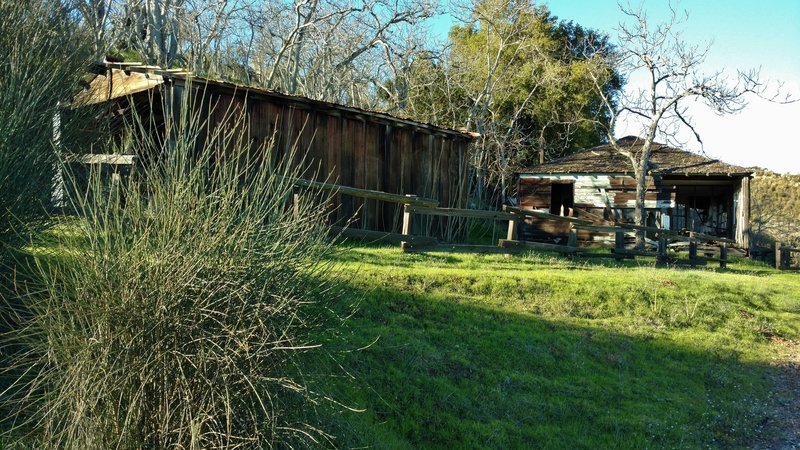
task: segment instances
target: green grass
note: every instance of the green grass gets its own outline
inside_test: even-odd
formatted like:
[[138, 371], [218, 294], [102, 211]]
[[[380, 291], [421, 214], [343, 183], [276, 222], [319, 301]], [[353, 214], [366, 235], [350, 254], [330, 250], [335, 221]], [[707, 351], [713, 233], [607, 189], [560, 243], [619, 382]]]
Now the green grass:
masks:
[[[344, 310], [355, 299], [361, 300], [341, 336], [328, 347], [333, 359], [347, 372], [341, 378], [317, 387], [345, 405], [364, 412], [333, 411], [328, 423], [339, 447], [420, 448], [749, 448], [761, 434], [768, 435], [775, 410], [773, 379], [780, 369], [771, 363], [776, 355], [769, 337], [800, 338], [800, 276], [749, 262], [732, 263], [730, 271], [654, 269], [652, 265], [603, 261], [580, 262], [533, 254], [513, 257], [446, 254], [403, 254], [395, 247], [359, 247], [342, 250], [336, 259], [353, 273], [350, 300], [338, 306]], [[335, 363], [331, 360], [312, 363], [324, 374]]]
[[[774, 381], [781, 373], [773, 337], [800, 341], [800, 276], [746, 260], [733, 262], [728, 271], [653, 268], [653, 261], [573, 260], [537, 253], [520, 256], [446, 254], [402, 254], [397, 247], [344, 247], [332, 258], [351, 276], [340, 302], [331, 306], [341, 315], [352, 314], [340, 330], [328, 334], [325, 359], [313, 352], [301, 367], [309, 388], [342, 404], [323, 403], [309, 414], [321, 420], [339, 448], [749, 448], [774, 433], [773, 418], [778, 413]], [[69, 257], [69, 252], [30, 248], [33, 254]]]

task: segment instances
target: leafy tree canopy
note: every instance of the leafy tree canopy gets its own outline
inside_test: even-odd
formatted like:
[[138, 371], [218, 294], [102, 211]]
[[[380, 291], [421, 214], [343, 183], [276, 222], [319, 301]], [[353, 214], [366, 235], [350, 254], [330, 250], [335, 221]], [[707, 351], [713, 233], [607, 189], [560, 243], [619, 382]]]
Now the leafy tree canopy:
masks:
[[599, 74], [601, 79], [610, 80], [604, 88], [611, 98], [621, 89], [622, 79], [607, 62], [605, 55], [590, 49], [609, 49], [607, 36], [572, 22], [560, 21], [543, 5], [538, 5], [531, 1], [482, 0], [475, 4], [470, 21], [464, 25], [454, 26], [449, 34], [449, 49], [441, 55], [431, 53], [415, 60], [407, 71], [408, 113], [420, 119], [455, 127], [468, 127], [486, 135], [499, 135], [493, 138], [497, 144], [517, 146], [518, 150], [511, 164], [526, 165], [537, 162], [539, 150], [544, 150], [549, 158], [560, 156], [580, 148], [596, 145], [604, 140], [604, 133], [597, 123], [609, 122], [589, 73]]

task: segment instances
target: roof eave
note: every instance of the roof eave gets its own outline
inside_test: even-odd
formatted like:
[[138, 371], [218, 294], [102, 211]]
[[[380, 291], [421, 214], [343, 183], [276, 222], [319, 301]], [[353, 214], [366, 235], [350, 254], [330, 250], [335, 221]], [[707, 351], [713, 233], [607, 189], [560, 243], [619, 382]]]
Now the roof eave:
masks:
[[260, 96], [276, 98], [285, 101], [307, 104], [312, 107], [316, 106], [364, 116], [426, 130], [432, 134], [442, 134], [461, 137], [471, 142], [480, 137], [479, 133], [466, 130], [448, 128], [432, 124], [399, 117], [386, 113], [314, 99], [302, 96], [285, 94], [280, 92], [268, 89], [237, 84], [230, 82], [195, 76], [192, 72], [184, 69], [166, 69], [156, 66], [146, 66], [139, 63], [95, 63], [90, 70], [117, 70], [150, 74], [158, 77], [162, 80], [167, 80], [181, 84], [192, 83], [198, 83], [218, 87], [232, 91], [244, 92], [248, 95], [252, 93]]

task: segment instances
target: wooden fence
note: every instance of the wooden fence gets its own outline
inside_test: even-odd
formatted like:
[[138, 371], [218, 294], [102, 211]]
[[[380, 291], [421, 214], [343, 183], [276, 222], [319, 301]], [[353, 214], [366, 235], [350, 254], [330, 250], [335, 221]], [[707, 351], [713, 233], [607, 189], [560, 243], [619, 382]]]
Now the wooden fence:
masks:
[[[516, 212], [522, 216], [569, 222], [569, 233], [566, 245], [538, 243], [513, 240], [518, 226], [516, 223], [509, 223], [509, 239], [500, 241], [500, 246], [516, 246], [553, 251], [568, 255], [597, 256], [603, 257], [609, 255], [595, 252], [587, 248], [577, 246], [577, 231], [582, 230], [592, 231], [596, 233], [608, 233], [614, 235], [614, 246], [611, 250], [611, 256], [617, 259], [634, 258], [638, 256], [655, 257], [657, 266], [671, 265], [688, 265], [692, 267], [704, 265], [711, 261], [718, 262], [721, 268], [727, 268], [729, 248], [737, 243], [733, 240], [694, 232], [669, 230], [626, 223], [603, 221], [608, 224], [598, 225], [594, 222], [576, 218], [558, 216], [544, 212], [525, 210], [504, 206], [504, 210]], [[641, 231], [651, 233], [657, 240], [657, 250], [653, 251], [626, 248], [626, 236]], [[683, 242], [687, 244], [688, 260], [683, 260], [671, 257], [667, 250], [671, 241]], [[703, 252], [705, 256], [700, 256], [700, 244], [704, 244]]]
[[[615, 244], [610, 256], [617, 258], [632, 258], [638, 256], [651, 256], [656, 258], [657, 265], [673, 264], [704, 265], [709, 261], [718, 261], [722, 269], [727, 266], [728, 246], [736, 243], [732, 240], [696, 233], [688, 233], [622, 223], [610, 223], [595, 216], [592, 220], [556, 215], [547, 212], [504, 206], [502, 211], [495, 211], [439, 207], [437, 200], [409, 194], [403, 195], [374, 190], [362, 189], [330, 183], [294, 178], [290, 181], [299, 189], [323, 191], [360, 198], [403, 205], [401, 233], [364, 229], [346, 226], [331, 226], [331, 235], [359, 239], [371, 242], [399, 243], [404, 252], [434, 252], [439, 251], [481, 253], [518, 253], [529, 249], [556, 252], [569, 256], [608, 256], [577, 245], [577, 231], [584, 230], [614, 234]], [[498, 245], [444, 244], [434, 237], [411, 233], [414, 215], [444, 217], [452, 219], [479, 219], [499, 221], [508, 221], [507, 238], [498, 240]], [[569, 230], [566, 244], [559, 244], [525, 241], [517, 239], [520, 223], [527, 218], [555, 221], [568, 224]], [[656, 252], [626, 248], [626, 235], [646, 230], [658, 239], [658, 248]], [[100, 164], [119, 166], [133, 166], [134, 157], [121, 155], [89, 155], [78, 161], [85, 165]], [[670, 260], [667, 251], [667, 240], [688, 242], [689, 261]], [[776, 247], [776, 268], [789, 269], [790, 254], [800, 249], [782, 246], [779, 242]], [[719, 245], [719, 258], [698, 256], [699, 243]], [[596, 222], [606, 223], [599, 226]]]
[[[535, 250], [555, 252], [568, 256], [630, 258], [641, 256], [654, 257], [658, 266], [671, 265], [705, 266], [710, 261], [718, 262], [721, 268], [727, 268], [729, 248], [737, 243], [734, 240], [692, 232], [667, 230], [624, 223], [613, 223], [606, 225], [596, 225], [594, 221], [578, 218], [555, 215], [547, 212], [523, 209], [509, 206], [504, 206], [502, 211], [493, 211], [415, 206], [407, 204], [404, 209], [403, 235], [408, 235], [414, 214], [433, 215], [500, 220], [508, 220], [508, 230], [506, 239], [499, 239], [498, 246], [478, 245], [446, 245], [423, 242], [404, 241], [401, 245], [405, 252], [453, 251], [465, 251], [485, 253], [515, 253], [526, 250]], [[521, 221], [528, 217], [567, 223], [570, 229], [566, 243], [562, 244], [535, 242], [518, 240], [518, 231]], [[590, 230], [596, 232], [613, 234], [615, 244], [610, 254], [598, 253], [593, 249], [578, 246], [577, 237], [578, 230]], [[639, 231], [649, 232], [657, 238], [657, 251], [652, 251], [626, 248], [626, 235], [633, 234]], [[668, 252], [668, 243], [672, 241], [684, 242], [688, 251], [688, 260], [673, 258]], [[702, 249], [705, 255], [700, 257], [701, 244], [706, 246]]]
[[[291, 180], [297, 188], [301, 188], [324, 191], [365, 199], [375, 200], [405, 205], [406, 207], [433, 208], [438, 207], [438, 200], [426, 198], [409, 194], [403, 195], [390, 193], [374, 190], [360, 189], [334, 184], [296, 178]], [[364, 240], [370, 242], [381, 242], [390, 243], [411, 242], [426, 245], [435, 245], [439, 241], [434, 237], [415, 235], [410, 234], [404, 226], [402, 233], [387, 232], [347, 226], [330, 226], [331, 235]]]
[[[381, 231], [343, 226], [331, 226], [331, 235], [376, 242], [399, 243], [404, 252], [434, 252], [438, 251], [482, 253], [518, 253], [529, 249], [555, 252], [568, 256], [588, 256], [612, 257], [618, 259], [640, 256], [655, 257], [658, 267], [668, 264], [696, 266], [705, 265], [710, 261], [718, 262], [721, 268], [727, 268], [729, 247], [737, 245], [734, 240], [692, 232], [668, 230], [625, 223], [611, 222], [592, 216], [592, 220], [551, 214], [547, 212], [504, 206], [502, 211], [495, 211], [439, 207], [437, 200], [409, 194], [403, 195], [374, 190], [362, 189], [329, 183], [293, 178], [292, 182], [297, 188], [325, 191], [364, 199], [403, 204], [402, 227], [401, 233]], [[451, 218], [508, 221], [507, 238], [499, 240], [497, 245], [444, 244], [434, 237], [412, 234], [413, 215], [436, 216]], [[569, 233], [566, 244], [546, 243], [518, 240], [519, 224], [527, 218], [556, 221], [568, 224]], [[591, 249], [577, 246], [577, 234], [579, 230], [586, 230], [614, 235], [614, 245], [610, 255], [596, 252]], [[651, 233], [657, 240], [657, 252], [626, 248], [626, 235], [633, 234], [639, 231]], [[779, 270], [790, 269], [790, 254], [794, 252], [800, 253], [800, 248], [784, 247], [779, 242], [776, 246], [776, 266]], [[667, 251], [669, 241], [684, 243], [688, 251], [688, 261], [671, 258]], [[83, 163], [110, 163], [131, 165], [132, 161], [118, 161], [118, 155], [114, 155], [117, 159], [110, 160], [106, 154], [102, 160], [93, 155], [94, 159]], [[700, 244], [705, 244], [704, 256], [699, 256]]]
[[[333, 226], [331, 231], [334, 235], [376, 242], [399, 242], [404, 252], [455, 252], [512, 254], [530, 250], [555, 252], [568, 256], [597, 257], [612, 257], [616, 259], [627, 259], [639, 256], [654, 257], [658, 266], [675, 265], [703, 266], [711, 261], [718, 262], [721, 268], [726, 268], [728, 261], [728, 249], [737, 243], [733, 240], [694, 232], [667, 230], [631, 224], [605, 221], [601, 225], [595, 224], [599, 219], [594, 217], [590, 220], [572, 217], [555, 215], [547, 212], [504, 206], [502, 211], [495, 211], [439, 207], [436, 200], [410, 195], [401, 195], [299, 179], [295, 179], [293, 183], [300, 188], [319, 189], [362, 198], [403, 204], [402, 233], [395, 233], [355, 228]], [[415, 216], [435, 216], [451, 218], [508, 221], [507, 239], [500, 239], [497, 245], [480, 245], [441, 243], [435, 237], [417, 235], [411, 232]], [[569, 232], [566, 243], [562, 244], [518, 240], [519, 225], [527, 218], [556, 221], [568, 224]], [[614, 245], [610, 254], [598, 253], [595, 249], [578, 246], [577, 235], [579, 229], [614, 235]], [[645, 230], [657, 239], [657, 251], [632, 249], [626, 248], [626, 236]], [[685, 247], [688, 251], [688, 259], [678, 259], [668, 253], [669, 242], [675, 243], [672, 250], [679, 250]], [[784, 248], [785, 252], [798, 250]]]
[[775, 250], [775, 266], [777, 270], [800, 270], [800, 266], [793, 267], [791, 255], [794, 253], [800, 254], [800, 248], [784, 246], [781, 242], [777, 242]]

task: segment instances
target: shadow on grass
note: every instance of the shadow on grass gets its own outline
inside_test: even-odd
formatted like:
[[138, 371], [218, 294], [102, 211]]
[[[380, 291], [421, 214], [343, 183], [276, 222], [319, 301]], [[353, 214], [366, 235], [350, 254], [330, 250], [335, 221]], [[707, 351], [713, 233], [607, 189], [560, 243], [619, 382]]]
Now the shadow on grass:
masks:
[[340, 447], [411, 448], [728, 448], [752, 447], [770, 434], [775, 412], [771, 381], [780, 370], [767, 365], [742, 362], [734, 349], [680, 345], [662, 333], [652, 336], [635, 330], [626, 335], [584, 322], [546, 320], [532, 314], [518, 313], [484, 307], [476, 302], [383, 288], [359, 293], [365, 299], [345, 330], [346, 346], [363, 350], [334, 352], [337, 362], [349, 370], [354, 378], [328, 383], [322, 388], [348, 405], [366, 409], [365, 413], [333, 413], [330, 426]]
[[[367, 263], [371, 265], [403, 267], [410, 267], [422, 262], [447, 264], [460, 263], [477, 258], [499, 258], [508, 257], [510, 262], [529, 265], [533, 267], [545, 265], [549, 268], [570, 270], [589, 269], [593, 267], [614, 268], [640, 268], [644, 267], [657, 268], [655, 257], [641, 257], [626, 259], [616, 259], [609, 253], [609, 249], [598, 248], [591, 251], [590, 256], [565, 256], [557, 252], [533, 251], [508, 255], [485, 255], [464, 253], [456, 254], [439, 252], [421, 253], [398, 253], [397, 257], [390, 259], [385, 256], [358, 251], [359, 249], [388, 250], [395, 249], [399, 251], [399, 245], [376, 242], [363, 242], [356, 240], [347, 240], [342, 243], [343, 250], [335, 258], [341, 262], [360, 263]], [[735, 257], [731, 258], [726, 269], [720, 269], [718, 263], [710, 262], [705, 266], [691, 267], [685, 264], [687, 260], [686, 254], [670, 255], [684, 264], [669, 264], [662, 269], [697, 270], [710, 272], [759, 276], [770, 276], [779, 273], [766, 263]]]

